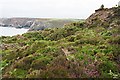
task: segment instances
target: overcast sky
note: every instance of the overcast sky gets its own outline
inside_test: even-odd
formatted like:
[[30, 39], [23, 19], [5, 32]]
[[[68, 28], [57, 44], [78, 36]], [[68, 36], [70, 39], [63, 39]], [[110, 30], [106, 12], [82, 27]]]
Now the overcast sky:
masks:
[[117, 3], [118, 5], [119, 0], [0, 0], [0, 17], [31, 17], [48, 18], [77, 18], [81, 19], [86, 18], [92, 13], [93, 13], [95, 9], [97, 9], [102, 5], [100, 4], [104, 4], [106, 8], [107, 7], [112, 7], [116, 5]]

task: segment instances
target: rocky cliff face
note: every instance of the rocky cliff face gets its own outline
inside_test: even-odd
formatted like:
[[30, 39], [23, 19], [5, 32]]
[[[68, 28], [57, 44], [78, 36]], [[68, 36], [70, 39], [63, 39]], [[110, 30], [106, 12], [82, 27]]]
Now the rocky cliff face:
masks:
[[42, 21], [44, 20], [38, 20], [34, 21], [32, 25], [31, 26], [29, 31], [34, 30], [42, 30], [46, 28], [58, 28], [62, 27], [66, 24], [73, 22], [76, 22], [81, 20], [73, 19], [50, 19], [46, 20]]
[[0, 26], [9, 27], [21, 27], [19, 28], [26, 27], [30, 27], [32, 23], [37, 19], [34, 18], [1, 18], [0, 21]]
[[76, 20], [72, 19], [50, 19], [36, 18], [1, 18], [0, 21], [0, 26], [9, 27], [24, 28], [29, 28], [30, 30], [28, 31], [35, 30], [42, 30], [46, 28], [61, 27], [63, 27], [63, 25], [71, 22], [78, 21], [80, 20], [74, 19]]

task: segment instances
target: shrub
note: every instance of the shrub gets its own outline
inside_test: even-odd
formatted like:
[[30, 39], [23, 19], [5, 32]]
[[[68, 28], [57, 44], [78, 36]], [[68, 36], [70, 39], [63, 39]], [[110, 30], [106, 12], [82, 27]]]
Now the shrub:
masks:
[[9, 62], [6, 60], [2, 61], [0, 61], [0, 73], [2, 73], [2, 72], [5, 68], [5, 67], [9, 65]]
[[10, 72], [10, 73], [13, 79], [14, 78], [25, 78], [25, 77], [27, 73], [27, 71], [22, 69], [14, 69], [14, 70]]
[[49, 62], [53, 60], [52, 59], [51, 57], [44, 56], [46, 57], [42, 56], [44, 57], [41, 57], [33, 61], [31, 65], [33, 67], [31, 68], [38, 69], [45, 69], [47, 65], [47, 64], [51, 63]]
[[71, 37], [67, 37], [67, 40], [71, 42], [74, 42], [75, 40], [75, 36], [69, 36]]
[[110, 38], [108, 42], [112, 44], [120, 44], [120, 36], [116, 36], [113, 38], [112, 36], [111, 39]]
[[23, 34], [24, 37], [31, 38], [34, 40], [43, 40], [44, 38], [41, 34], [40, 32], [31, 32]]
[[24, 57], [14, 64], [14, 68], [23, 69], [24, 70], [28, 70], [29, 69], [31, 64], [33, 60], [33, 56], [26, 56], [28, 57]]
[[17, 40], [17, 38], [13, 36], [12, 37], [8, 37], [3, 39], [2, 42], [7, 43], [15, 43]]
[[105, 61], [99, 65], [99, 70], [101, 73], [101, 77], [107, 77], [105, 78], [111, 77], [109, 74], [109, 72], [110, 70], [115, 73], [119, 71], [118, 70], [117, 67], [115, 63], [111, 61]]
[[58, 49], [55, 47], [49, 46], [43, 49], [40, 49], [35, 52], [39, 53], [47, 53], [56, 52]]
[[[26, 75], [26, 78], [41, 78], [39, 75], [42, 74], [41, 70], [33, 70], [32, 72], [30, 72], [31, 73]], [[43, 77], [42, 78], [43, 78]]]

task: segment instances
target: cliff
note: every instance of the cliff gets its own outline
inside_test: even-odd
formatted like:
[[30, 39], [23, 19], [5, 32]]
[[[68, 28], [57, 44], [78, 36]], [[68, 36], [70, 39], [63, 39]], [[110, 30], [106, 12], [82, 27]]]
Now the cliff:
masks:
[[0, 26], [9, 27], [20, 27], [20, 28], [24, 27], [28, 27], [29, 28], [36, 19], [34, 18], [1, 18], [0, 21]]
[[0, 26], [9, 27], [24, 28], [29, 28], [30, 30], [28, 31], [37, 30], [42, 30], [46, 28], [61, 27], [63, 27], [65, 23], [66, 24], [76, 21], [75, 22], [80, 20], [76, 19], [52, 19], [38, 18], [1, 18], [0, 21]]

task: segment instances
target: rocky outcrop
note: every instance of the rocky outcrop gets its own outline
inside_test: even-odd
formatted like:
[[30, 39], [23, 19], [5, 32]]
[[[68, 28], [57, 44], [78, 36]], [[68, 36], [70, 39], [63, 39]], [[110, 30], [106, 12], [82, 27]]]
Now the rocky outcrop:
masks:
[[107, 8], [95, 10], [95, 13], [94, 13], [88, 18], [86, 20], [87, 25], [90, 25], [90, 27], [93, 26], [91, 27], [96, 26], [102, 26], [107, 28], [110, 27], [119, 27], [120, 25], [120, 20], [119, 22], [120, 16], [120, 7], [114, 7], [109, 9]]

